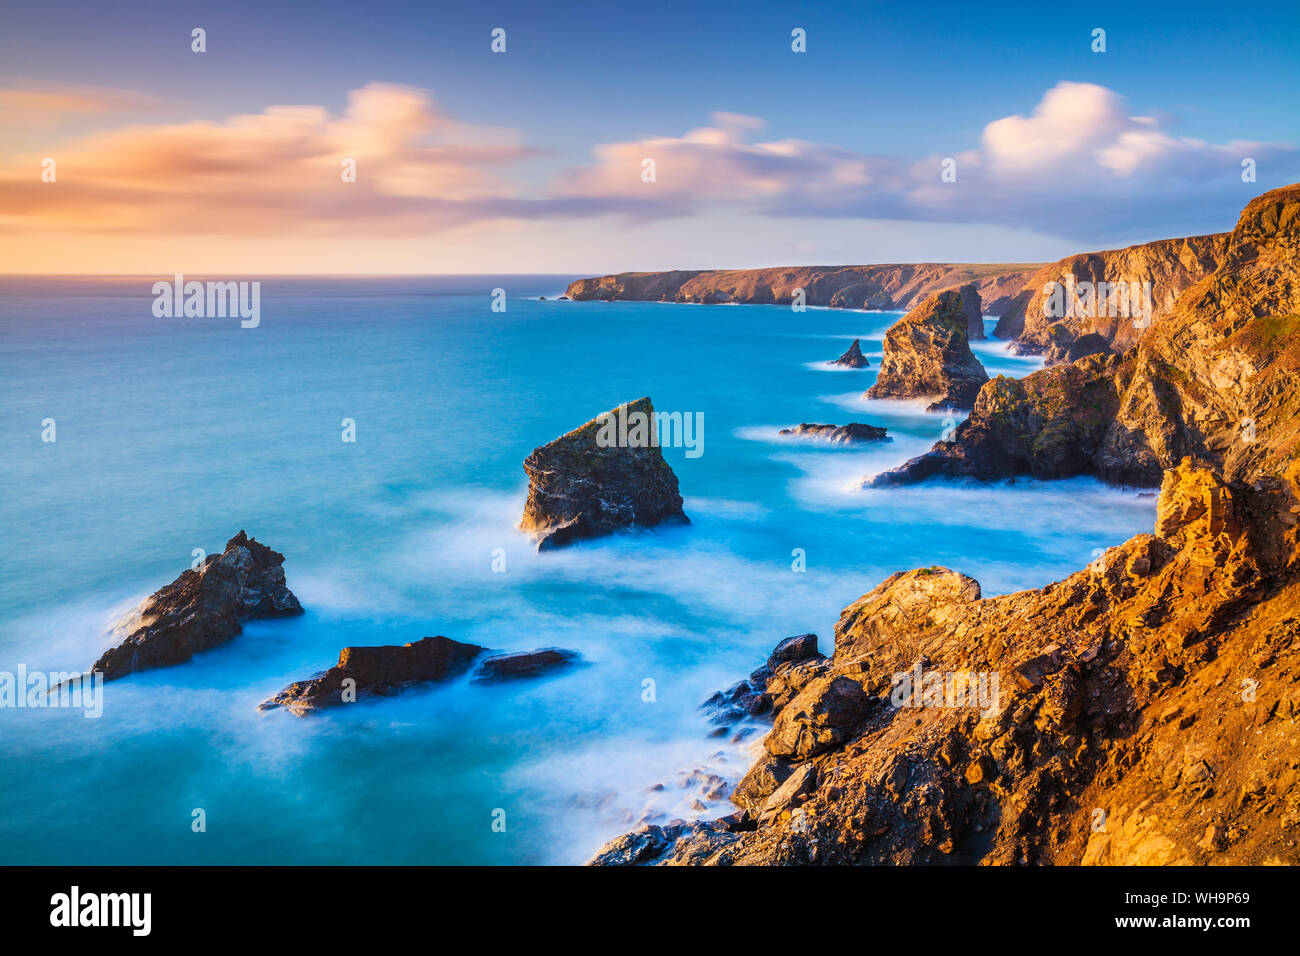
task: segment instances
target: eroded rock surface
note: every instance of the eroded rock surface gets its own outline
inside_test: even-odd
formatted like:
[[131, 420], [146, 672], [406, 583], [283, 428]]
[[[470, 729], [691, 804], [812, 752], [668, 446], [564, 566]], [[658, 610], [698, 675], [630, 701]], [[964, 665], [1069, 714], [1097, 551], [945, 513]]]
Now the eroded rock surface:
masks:
[[[677, 479], [659, 448], [652, 402], [647, 396], [615, 409], [534, 450], [523, 463], [531, 484], [519, 528], [535, 537], [540, 551], [635, 526], [649, 527], [665, 522], [687, 523]], [[628, 423], [625, 430], [607, 428], [610, 417]], [[650, 423], [639, 434], [634, 427], [638, 421]]]
[[200, 568], [184, 571], [175, 581], [151, 595], [134, 613], [129, 621], [130, 633], [122, 642], [104, 653], [92, 667], [110, 681], [138, 671], [184, 663], [197, 654], [228, 642], [243, 632], [243, 622], [256, 619], [293, 616], [304, 612], [299, 602], [287, 587], [283, 568], [284, 556], [247, 536], [243, 529], [227, 543], [222, 553], [207, 556]]
[[844, 444], [860, 442], [885, 440], [887, 436], [887, 429], [862, 423], [851, 423], [841, 426], [829, 424], [802, 423], [796, 427], [780, 429], [779, 435], [787, 437], [814, 438], [828, 441], [833, 444]]
[[932, 297], [906, 315], [886, 332], [883, 355], [877, 380], [866, 392], [867, 398], [889, 398], [904, 399], [926, 397], [935, 399], [928, 409], [933, 411], [949, 408], [969, 409], [989, 376], [969, 348], [968, 317], [963, 302], [963, 293], [948, 290]]

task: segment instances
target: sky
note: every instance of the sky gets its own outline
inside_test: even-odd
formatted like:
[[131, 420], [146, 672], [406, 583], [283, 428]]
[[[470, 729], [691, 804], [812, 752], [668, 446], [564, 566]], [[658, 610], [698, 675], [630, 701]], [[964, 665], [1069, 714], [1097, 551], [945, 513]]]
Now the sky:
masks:
[[[1041, 4], [849, 3], [294, 3], [8, 3], [0, 14], [0, 270], [12, 273], [376, 274], [509, 273], [599, 274], [611, 271], [917, 261], [1037, 261], [1159, 238], [1227, 230], [1250, 197], [1300, 179], [1300, 3], [1098, 3], [1057, 10]], [[204, 30], [204, 52], [194, 52], [193, 29]], [[492, 50], [495, 29], [504, 30], [504, 53]], [[794, 30], [803, 30], [805, 51], [792, 50]]]

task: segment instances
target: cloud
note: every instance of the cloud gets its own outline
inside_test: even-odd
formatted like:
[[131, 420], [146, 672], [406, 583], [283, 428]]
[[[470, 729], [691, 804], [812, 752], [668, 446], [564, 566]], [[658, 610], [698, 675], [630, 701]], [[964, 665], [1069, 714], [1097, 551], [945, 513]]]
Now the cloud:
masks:
[[[463, 124], [446, 115], [426, 90], [377, 82], [353, 91], [339, 116], [320, 106], [272, 106], [257, 114], [178, 124], [132, 125], [90, 135], [49, 153], [58, 163], [57, 185], [41, 183], [38, 154], [0, 171], [0, 229], [58, 229], [83, 233], [257, 237], [416, 237], [472, 225], [614, 214], [642, 221], [699, 215], [721, 209], [772, 217], [855, 218], [994, 225], [1084, 241], [1134, 233], [1175, 235], [1214, 223], [1218, 229], [1259, 188], [1240, 182], [1241, 161], [1249, 156], [1274, 177], [1300, 178], [1300, 160], [1294, 145], [1250, 141], [1215, 144], [1174, 134], [1169, 118], [1131, 115], [1121, 95], [1101, 86], [1063, 81], [1046, 92], [1031, 114], [993, 119], [973, 145], [954, 144], [957, 180], [941, 182], [941, 156], [874, 155], [799, 139], [763, 139], [761, 118], [717, 112], [709, 124], [682, 134], [595, 145], [590, 163], [561, 171], [546, 188], [526, 188], [515, 167], [541, 154], [510, 131]], [[121, 98], [66, 89], [61, 91], [0, 91], [0, 100], [88, 113], [109, 108]], [[341, 181], [341, 162], [356, 159], [357, 182]], [[644, 159], [655, 160], [655, 182], [642, 180]]]

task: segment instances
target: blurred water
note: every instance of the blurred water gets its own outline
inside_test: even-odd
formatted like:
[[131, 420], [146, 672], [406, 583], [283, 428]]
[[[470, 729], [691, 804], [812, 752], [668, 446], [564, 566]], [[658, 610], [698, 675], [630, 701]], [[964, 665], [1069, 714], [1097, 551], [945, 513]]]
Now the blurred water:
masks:
[[[1041, 585], [1082, 567], [1094, 552], [1151, 527], [1154, 499], [1081, 480], [982, 487], [942, 483], [900, 490], [862, 491], [857, 481], [925, 450], [945, 426], [914, 403], [864, 401], [892, 314], [770, 307], [537, 301], [563, 292], [563, 277], [473, 277], [425, 279], [263, 279], [261, 327], [241, 330], [237, 320], [153, 318], [152, 279], [0, 279], [0, 514], [7, 537], [0, 563], [0, 670], [86, 668], [110, 642], [111, 621], [190, 565], [193, 548], [216, 551], [241, 527], [286, 555], [287, 580], [308, 611], [294, 620], [250, 623], [241, 637], [184, 665], [110, 683], [101, 720], [72, 711], [0, 709], [0, 863], [575, 863], [649, 812], [685, 816], [726, 812], [725, 801], [694, 808], [679, 775], [700, 766], [734, 780], [745, 770], [750, 745], [709, 738], [697, 704], [752, 669], [781, 637], [815, 630], [827, 652], [838, 611], [895, 570], [942, 563], [978, 577], [987, 595]], [[619, 403], [649, 394], [660, 411], [704, 412], [704, 456], [668, 449], [691, 525], [622, 535], [539, 556], [515, 529], [527, 485], [520, 463], [530, 450]], [[508, 651], [555, 645], [581, 650], [587, 666], [541, 681], [485, 688], [462, 682], [301, 719], [255, 706], [285, 685], [331, 665], [345, 644], [402, 643], [432, 633]], [[779, 439], [777, 429], [803, 421], [886, 425], [894, 441], [858, 449]], [[1022, 375], [1036, 366], [994, 342], [975, 344], [989, 372]], [[825, 367], [857, 335], [874, 366], [859, 372]], [[508, 289], [507, 312], [490, 311], [492, 288]], [[57, 442], [41, 442], [43, 419], [57, 420]], [[341, 441], [342, 419], [356, 420], [356, 444]], [[207, 832], [191, 832], [193, 809], [206, 811]], [[806, 552], [807, 572], [792, 572], [793, 549]], [[506, 551], [506, 573], [491, 571], [495, 548]]]

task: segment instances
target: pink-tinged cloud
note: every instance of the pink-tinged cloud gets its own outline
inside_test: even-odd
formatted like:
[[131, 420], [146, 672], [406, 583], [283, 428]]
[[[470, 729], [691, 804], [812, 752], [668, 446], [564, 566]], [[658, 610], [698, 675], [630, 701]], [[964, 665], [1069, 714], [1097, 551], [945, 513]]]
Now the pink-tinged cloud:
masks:
[[[1300, 178], [1300, 157], [1294, 145], [1252, 141], [1215, 144], [1174, 135], [1158, 117], [1131, 116], [1121, 96], [1099, 85], [1063, 82], [1048, 90], [1031, 114], [994, 119], [973, 147], [954, 142], [952, 153], [921, 158], [857, 153], [834, 145], [794, 139], [762, 140], [762, 119], [716, 112], [710, 125], [679, 135], [595, 145], [591, 164], [565, 170], [546, 190], [524, 190], [515, 165], [539, 154], [511, 133], [459, 123], [442, 112], [427, 91], [376, 82], [352, 92], [341, 116], [318, 106], [276, 106], [217, 122], [132, 126], [88, 137], [47, 153], [59, 164], [57, 185], [40, 182], [40, 155], [0, 171], [0, 229], [42, 228], [90, 233], [248, 237], [415, 237], [475, 224], [615, 214], [643, 220], [690, 216], [720, 209], [778, 217], [866, 218], [1026, 227], [1048, 235], [1084, 240], [1131, 233], [1176, 235], [1231, 213], [1261, 188], [1241, 181], [1241, 162], [1249, 157], [1272, 183]], [[356, 159], [357, 182], [342, 182], [341, 162]], [[941, 163], [956, 160], [956, 182], [941, 181]], [[654, 182], [643, 177], [646, 159], [654, 160]]]

